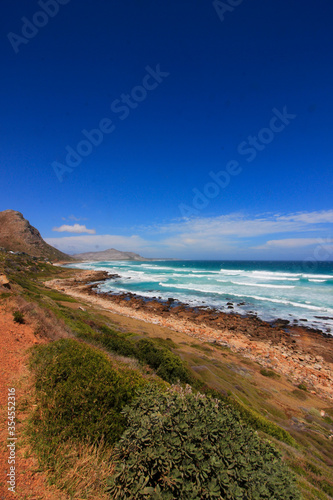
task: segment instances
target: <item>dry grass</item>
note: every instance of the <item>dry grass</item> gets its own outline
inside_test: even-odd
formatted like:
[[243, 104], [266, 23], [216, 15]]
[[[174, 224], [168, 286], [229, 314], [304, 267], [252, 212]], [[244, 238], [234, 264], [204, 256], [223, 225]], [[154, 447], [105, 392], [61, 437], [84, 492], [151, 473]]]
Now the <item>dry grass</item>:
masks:
[[29, 302], [21, 296], [15, 297], [16, 309], [23, 314], [25, 319], [34, 326], [36, 336], [48, 340], [53, 341], [65, 338], [74, 337], [74, 336], [70, 329], [63, 320], [57, 318], [51, 310], [42, 308], [36, 303]]
[[56, 470], [52, 473], [58, 488], [65, 491], [74, 499], [89, 499], [110, 500], [110, 496], [105, 492], [106, 480], [113, 473], [112, 456], [112, 449], [103, 447], [103, 444], [97, 446], [78, 443], [68, 443], [60, 446], [56, 453], [58, 458], [57, 466]]

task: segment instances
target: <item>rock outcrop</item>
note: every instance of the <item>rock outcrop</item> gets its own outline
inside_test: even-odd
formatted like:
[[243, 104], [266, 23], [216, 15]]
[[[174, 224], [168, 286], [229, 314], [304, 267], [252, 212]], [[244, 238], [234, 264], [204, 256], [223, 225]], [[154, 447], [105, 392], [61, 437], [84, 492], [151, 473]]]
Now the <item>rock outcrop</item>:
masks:
[[0, 213], [0, 247], [2, 247], [8, 251], [17, 252], [23, 252], [35, 257], [42, 258], [52, 261], [70, 261], [74, 259], [46, 243], [41, 236], [38, 230], [29, 223], [20, 212], [12, 210], [6, 210], [1, 212]]

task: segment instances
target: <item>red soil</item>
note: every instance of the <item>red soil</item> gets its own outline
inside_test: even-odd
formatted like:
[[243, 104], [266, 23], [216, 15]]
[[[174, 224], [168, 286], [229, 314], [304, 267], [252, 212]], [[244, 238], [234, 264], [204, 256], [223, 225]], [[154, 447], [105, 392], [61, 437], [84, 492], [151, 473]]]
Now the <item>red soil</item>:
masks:
[[[0, 414], [0, 500], [20, 499], [41, 500], [66, 500], [67, 497], [48, 485], [45, 474], [38, 471], [38, 462], [33, 455], [26, 457], [21, 442], [21, 422], [24, 417], [20, 412], [20, 404], [24, 398], [29, 386], [27, 382], [28, 371], [26, 367], [27, 359], [26, 349], [38, 343], [46, 342], [45, 340], [37, 338], [31, 325], [14, 323], [11, 309], [0, 304]], [[17, 443], [15, 451], [15, 493], [8, 490], [7, 475], [9, 471], [8, 456], [9, 458], [7, 417], [8, 405], [8, 388], [15, 388], [15, 402], [18, 409], [15, 413]]]

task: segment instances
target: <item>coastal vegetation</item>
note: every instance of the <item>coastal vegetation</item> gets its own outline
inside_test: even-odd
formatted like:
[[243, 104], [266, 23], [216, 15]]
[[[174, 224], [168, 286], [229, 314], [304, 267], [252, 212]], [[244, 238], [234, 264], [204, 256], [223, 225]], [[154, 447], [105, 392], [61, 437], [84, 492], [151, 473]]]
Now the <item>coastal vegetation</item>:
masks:
[[13, 316], [14, 321], [17, 323], [23, 324], [25, 322], [24, 318], [24, 314], [20, 311], [14, 311]]
[[[26, 323], [34, 325], [36, 336], [45, 342], [30, 351], [31, 390], [20, 408], [26, 412], [23, 441], [38, 458], [41, 468], [48, 472], [49, 479], [58, 488], [66, 492], [69, 498], [231, 498], [280, 498], [329, 499], [333, 494], [332, 443], [328, 437], [333, 424], [329, 406], [323, 419], [310, 392], [296, 387], [283, 378], [262, 374], [261, 367], [221, 347], [186, 340], [152, 329], [133, 330], [117, 326], [108, 315], [62, 293], [44, 287], [44, 281], [58, 274], [64, 276], [75, 273], [27, 257], [0, 252], [0, 269], [10, 280], [12, 290], [2, 293], [1, 300], [3, 304], [22, 314]], [[280, 398], [285, 396], [288, 390], [289, 408], [280, 407]], [[311, 400], [312, 408], [303, 412], [298, 405], [308, 405]], [[301, 392], [306, 399], [301, 401], [293, 391]], [[297, 412], [297, 419], [290, 419]]]
[[188, 388], [161, 392], [153, 386], [148, 386], [133, 403], [124, 410], [124, 414], [127, 418], [127, 428], [115, 449], [116, 466], [110, 482], [109, 490], [113, 499], [146, 499], [150, 498], [163, 499], [183, 498], [188, 500], [221, 498], [232, 499], [299, 499], [300, 495], [294, 483], [294, 479], [287, 467], [283, 464], [277, 451], [270, 443], [259, 438], [248, 425], [244, 424], [232, 407], [212, 398], [193, 393]]

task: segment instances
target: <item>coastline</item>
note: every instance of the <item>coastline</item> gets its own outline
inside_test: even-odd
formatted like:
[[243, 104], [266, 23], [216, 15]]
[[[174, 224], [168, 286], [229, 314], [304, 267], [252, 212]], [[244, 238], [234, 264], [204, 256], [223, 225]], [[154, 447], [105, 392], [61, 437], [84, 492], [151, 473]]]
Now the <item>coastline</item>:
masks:
[[226, 313], [203, 307], [194, 308], [178, 302], [171, 298], [165, 303], [154, 299], [150, 300], [130, 293], [117, 294], [96, 292], [96, 287], [100, 282], [117, 276], [104, 271], [89, 270], [77, 272], [73, 278], [57, 279], [44, 282], [46, 286], [57, 290], [119, 315], [166, 327], [171, 330], [183, 333], [200, 341], [217, 344], [260, 364], [264, 368], [271, 369], [290, 378], [295, 384], [306, 384], [311, 392], [325, 399], [333, 400], [333, 337], [324, 333], [301, 326], [288, 325], [286, 321], [278, 320], [273, 324], [260, 320], [257, 316], [244, 317], [234, 313]]

